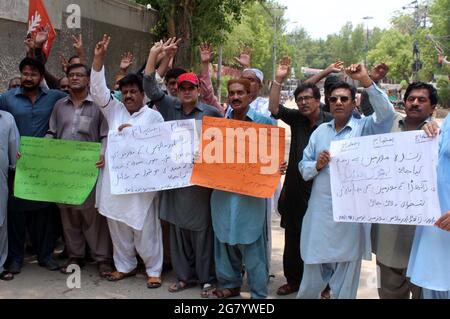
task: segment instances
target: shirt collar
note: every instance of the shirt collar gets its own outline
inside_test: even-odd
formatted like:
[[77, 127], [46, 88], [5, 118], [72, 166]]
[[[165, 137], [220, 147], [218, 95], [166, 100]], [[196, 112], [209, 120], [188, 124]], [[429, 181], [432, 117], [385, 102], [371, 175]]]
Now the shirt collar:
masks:
[[[87, 97], [84, 99], [83, 103], [87, 101], [88, 102], [94, 103], [92, 102], [94, 102], [93, 99], [89, 93], [88, 93]], [[73, 105], [73, 101], [71, 95], [69, 95], [66, 97], [66, 101], [68, 101], [72, 102]]]
[[[18, 87], [20, 88], [16, 88], [16, 90], [14, 94], [16, 95], [14, 96], [21, 95], [25, 95], [22, 87]], [[48, 89], [46, 88], [39, 87], [39, 97], [42, 94], [48, 94]]]
[[[349, 120], [346, 124], [342, 129], [341, 131], [348, 127], [352, 130], [354, 130], [357, 126], [357, 119], [354, 118], [353, 115], [352, 115]], [[327, 123], [327, 125], [332, 128], [336, 131], [335, 123], [335, 119]]]
[[[198, 109], [199, 111], [204, 112], [205, 110], [205, 106], [202, 104], [204, 103], [198, 102], [194, 108]], [[178, 103], [175, 104], [175, 108], [180, 110], [182, 109], [182, 105], [179, 101], [178, 99]]]
[[[423, 126], [429, 122], [433, 121], [432, 120], [432, 116], [430, 116], [426, 119], [421, 123], [420, 123], [416, 129], [417, 130], [423, 129], [422, 128]], [[406, 117], [399, 120], [399, 126], [406, 129]]]
[[[248, 118], [253, 122], [254, 122], [256, 117], [257, 113], [253, 108], [249, 107], [249, 110], [247, 111], [246, 118]], [[230, 113], [229, 113], [228, 119], [233, 119], [233, 114], [234, 110], [232, 108]]]

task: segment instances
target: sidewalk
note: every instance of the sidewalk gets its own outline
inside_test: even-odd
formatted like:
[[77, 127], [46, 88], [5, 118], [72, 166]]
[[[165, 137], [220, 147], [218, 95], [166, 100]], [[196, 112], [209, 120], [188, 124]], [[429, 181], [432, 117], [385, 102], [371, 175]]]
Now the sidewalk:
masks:
[[[143, 271], [139, 272], [137, 276], [125, 279], [118, 282], [110, 282], [98, 276], [95, 264], [89, 264], [81, 270], [81, 289], [69, 289], [66, 283], [68, 276], [57, 272], [51, 272], [38, 266], [34, 259], [27, 259], [21, 273], [15, 276], [15, 279], [9, 282], [0, 281], [0, 299], [10, 298], [15, 299], [24, 298], [55, 299], [193, 299], [200, 298], [200, 287], [196, 287], [176, 293], [169, 293], [167, 289], [176, 279], [173, 271], [163, 274], [163, 284], [161, 288], [155, 289], [146, 288], [146, 278]], [[272, 225], [273, 245], [272, 254], [271, 273], [276, 277], [269, 280], [269, 299], [295, 299], [295, 294], [283, 297], [276, 295], [276, 289], [284, 283], [282, 260], [284, 241], [284, 230], [278, 226], [281, 218], [277, 215], [273, 216]], [[358, 292], [358, 298], [378, 298], [376, 290], [376, 282], [374, 261], [370, 262], [365, 261], [362, 266], [360, 284]], [[244, 285], [241, 297], [246, 299], [251, 298], [246, 285]]]

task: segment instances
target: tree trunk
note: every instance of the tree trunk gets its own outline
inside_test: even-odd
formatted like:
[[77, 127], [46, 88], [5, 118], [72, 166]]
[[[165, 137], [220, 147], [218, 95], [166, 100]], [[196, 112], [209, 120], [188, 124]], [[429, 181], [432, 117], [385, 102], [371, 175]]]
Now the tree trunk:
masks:
[[180, 5], [176, 7], [176, 11], [174, 13], [176, 24], [174, 22], [175, 28], [175, 32], [177, 37], [182, 39], [179, 45], [179, 49], [176, 57], [174, 65], [185, 69], [190, 70], [192, 66], [192, 36], [191, 32], [192, 28], [192, 22], [191, 22], [193, 11], [193, 7], [192, 0], [181, 0]]

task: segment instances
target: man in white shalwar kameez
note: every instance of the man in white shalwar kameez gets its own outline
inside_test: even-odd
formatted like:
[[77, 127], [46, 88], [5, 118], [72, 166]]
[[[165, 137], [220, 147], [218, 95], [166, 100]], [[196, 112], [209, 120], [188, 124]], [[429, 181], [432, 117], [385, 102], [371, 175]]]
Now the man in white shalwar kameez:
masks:
[[0, 280], [9, 280], [13, 279], [13, 274], [4, 270], [3, 266], [6, 260], [8, 253], [7, 219], [8, 186], [8, 170], [15, 167], [16, 159], [20, 137], [14, 118], [11, 114], [0, 110]]
[[[106, 163], [100, 181], [97, 205], [100, 213], [107, 217], [113, 245], [113, 255], [116, 271], [110, 274], [107, 278], [113, 282], [136, 274], [137, 261], [136, 252], [140, 255], [145, 265], [148, 277], [147, 288], [157, 288], [161, 286], [161, 275], [163, 259], [162, 238], [161, 226], [158, 217], [158, 205], [157, 192], [122, 195], [115, 195], [111, 194], [108, 158], [106, 155]], [[106, 85], [104, 65], [104, 60], [110, 40], [110, 36], [104, 35], [103, 39], [96, 45], [91, 76], [91, 95], [94, 101], [98, 105], [107, 120], [110, 130], [121, 130], [127, 126], [147, 125], [153, 123], [163, 122], [162, 116], [157, 112], [147, 107], [144, 102], [144, 94], [142, 84], [142, 78], [130, 73], [119, 82], [123, 104], [113, 97]], [[105, 153], [108, 154], [108, 147]]]

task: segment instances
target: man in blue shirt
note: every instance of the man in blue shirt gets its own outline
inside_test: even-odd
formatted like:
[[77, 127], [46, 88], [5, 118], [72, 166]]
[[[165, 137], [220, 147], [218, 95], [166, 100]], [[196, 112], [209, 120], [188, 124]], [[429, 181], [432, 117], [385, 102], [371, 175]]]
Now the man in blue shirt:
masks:
[[305, 181], [314, 179], [311, 195], [306, 213], [303, 220], [300, 245], [302, 258], [305, 262], [303, 277], [297, 298], [309, 299], [314, 298], [319, 298], [321, 291], [329, 284], [333, 296], [339, 299], [356, 298], [362, 257], [370, 258], [370, 242], [368, 229], [365, 224], [351, 223], [338, 223], [333, 221], [332, 202], [330, 182], [330, 172], [328, 164], [331, 160], [329, 152], [331, 141], [368, 135], [386, 133], [390, 131], [395, 115], [394, 109], [386, 94], [375, 85], [362, 65], [353, 65], [345, 70], [351, 78], [360, 82], [365, 87], [375, 111], [373, 115], [360, 119], [352, 117], [352, 113], [355, 103], [356, 89], [343, 81], [332, 88], [329, 99], [331, 112], [334, 118], [331, 122], [322, 124], [311, 135], [309, 143], [304, 151], [303, 158], [299, 164], [299, 169]]
[[[8, 261], [8, 270], [13, 273], [19, 273], [23, 264], [25, 240], [25, 233], [27, 226], [34, 250], [37, 255], [39, 265], [55, 271], [60, 268], [51, 256], [54, 248], [55, 238], [55, 225], [56, 219], [49, 203], [23, 200], [11, 196], [8, 209], [8, 238], [9, 242]], [[21, 87], [10, 90], [0, 97], [0, 110], [6, 111], [12, 114], [15, 120], [21, 136], [44, 137], [48, 129], [49, 119], [56, 101], [66, 96], [62, 91], [41, 89], [40, 84], [44, 77], [45, 69], [43, 64], [31, 58], [26, 58], [21, 61], [19, 68], [21, 73]]]
[[[266, 298], [269, 269], [267, 252], [266, 199], [237, 194], [218, 190], [214, 190], [211, 199], [212, 222], [215, 235], [214, 249], [216, 272], [219, 288], [211, 292], [210, 297], [214, 298], [225, 298], [239, 295], [242, 282], [241, 272], [243, 263], [247, 272], [251, 298]], [[272, 120], [250, 108], [250, 81], [246, 79], [228, 81], [228, 97], [232, 110], [228, 118], [236, 120], [254, 122], [264, 124], [272, 124]]]

